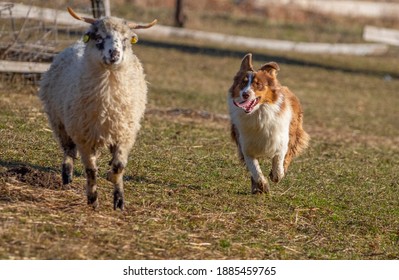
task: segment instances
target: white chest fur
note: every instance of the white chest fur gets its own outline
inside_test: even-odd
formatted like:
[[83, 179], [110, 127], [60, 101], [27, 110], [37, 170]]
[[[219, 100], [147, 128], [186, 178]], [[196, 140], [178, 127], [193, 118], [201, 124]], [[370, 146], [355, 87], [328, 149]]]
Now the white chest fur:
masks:
[[230, 110], [232, 122], [238, 130], [239, 134], [239, 142], [243, 150], [243, 153], [247, 155], [255, 158], [264, 156], [269, 158], [273, 157], [277, 154], [285, 154], [288, 148], [289, 136], [289, 129], [292, 116], [292, 112], [290, 106], [286, 106], [284, 111], [280, 113], [280, 104], [271, 104], [273, 105], [265, 104], [261, 105], [250, 114], [246, 114], [243, 110], [234, 106], [230, 106]]

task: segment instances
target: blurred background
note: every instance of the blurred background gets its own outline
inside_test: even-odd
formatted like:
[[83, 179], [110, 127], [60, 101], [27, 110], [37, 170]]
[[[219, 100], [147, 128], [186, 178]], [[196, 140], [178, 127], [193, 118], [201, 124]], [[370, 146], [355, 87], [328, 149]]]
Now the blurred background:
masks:
[[[365, 43], [365, 26], [399, 29], [399, 1], [314, 1], [238, 0], [206, 0], [202, 1], [188, 0], [56, 0], [51, 2], [38, 0], [13, 1], [0, 2], [0, 59], [7, 60], [49, 62], [54, 54], [78, 38], [85, 27], [71, 25], [75, 22], [69, 15], [65, 15], [66, 6], [70, 6], [79, 12], [97, 17], [109, 13], [113, 16], [140, 22], [148, 22], [157, 17], [159, 25], [167, 26], [182, 27], [192, 30], [198, 30], [266, 39], [286, 40], [294, 42], [334, 43]], [[143, 32], [153, 40], [182, 40], [191, 44], [201, 44], [201, 40], [189, 41], [190, 35], [170, 36], [170, 32], [165, 30], [152, 35], [148, 32]], [[382, 31], [376, 31], [378, 35], [382, 36]], [[64, 12], [62, 20], [60, 11]], [[222, 44], [223, 48], [230, 47]]]

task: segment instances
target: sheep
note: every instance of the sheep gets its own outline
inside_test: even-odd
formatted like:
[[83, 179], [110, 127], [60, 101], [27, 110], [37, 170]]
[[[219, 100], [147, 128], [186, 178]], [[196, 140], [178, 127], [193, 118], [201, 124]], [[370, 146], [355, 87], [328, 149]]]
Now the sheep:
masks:
[[54, 135], [58, 141], [64, 153], [62, 165], [62, 183], [66, 185], [72, 182], [74, 160], [79, 152], [86, 174], [86, 188], [87, 202], [95, 208], [98, 208], [97, 179], [97, 165], [96, 161], [101, 148], [108, 147], [112, 155], [107, 178], [114, 186], [114, 210], [124, 208], [123, 174], [128, 161], [128, 155], [134, 144], [147, 103], [147, 85], [142, 66], [129, 44], [137, 42], [137, 36], [131, 29], [148, 28], [156, 24], [156, 20], [148, 24], [142, 25], [127, 22], [120, 19], [107, 17], [96, 19], [81, 17], [68, 7], [69, 14], [76, 19], [89, 23], [90, 27], [81, 40], [63, 51], [56, 56], [49, 70], [44, 74], [40, 84], [39, 95]]

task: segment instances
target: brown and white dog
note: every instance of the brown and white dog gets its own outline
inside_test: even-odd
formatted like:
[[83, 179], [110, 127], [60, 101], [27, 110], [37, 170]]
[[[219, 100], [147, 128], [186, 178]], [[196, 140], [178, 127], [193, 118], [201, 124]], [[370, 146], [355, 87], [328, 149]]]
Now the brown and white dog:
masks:
[[239, 156], [245, 163], [251, 175], [252, 193], [269, 192], [269, 185], [262, 173], [258, 160], [262, 157], [268, 157], [272, 159], [272, 167], [269, 177], [274, 182], [279, 182], [284, 176], [292, 159], [308, 146], [309, 136], [302, 128], [303, 114], [299, 100], [287, 87], [281, 86], [276, 77], [279, 67], [277, 63], [271, 62], [265, 64], [255, 71], [252, 64], [252, 54], [247, 54], [243, 59], [239, 70], [235, 76], [233, 84], [229, 90], [228, 102], [231, 120], [231, 135], [238, 147]]

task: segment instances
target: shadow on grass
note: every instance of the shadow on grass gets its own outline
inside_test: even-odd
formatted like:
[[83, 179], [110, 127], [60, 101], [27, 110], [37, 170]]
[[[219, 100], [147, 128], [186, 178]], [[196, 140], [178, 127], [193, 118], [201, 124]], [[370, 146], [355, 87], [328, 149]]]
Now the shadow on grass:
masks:
[[[61, 174], [61, 168], [47, 167], [42, 166], [19, 161], [6, 161], [0, 160], [0, 166], [9, 170], [12, 169], [23, 167], [36, 170], [40, 172], [52, 173]], [[78, 170], [74, 170], [74, 177], [83, 176], [84, 174]]]
[[59, 174], [59, 171], [53, 168], [40, 166], [16, 161], [0, 161], [0, 166], [3, 167], [0, 171], [0, 178], [2, 177], [7, 180], [11, 177], [15, 178], [19, 181], [28, 184], [32, 186], [45, 188], [56, 189], [60, 188], [62, 186], [61, 181]]
[[6, 161], [0, 160], [0, 167], [7, 168], [5, 169], [10, 169], [22, 167], [26, 167], [28, 168], [37, 170], [41, 172], [60, 172], [60, 170], [52, 167], [45, 167], [38, 165], [28, 163], [24, 162], [16, 161]]
[[[24, 162], [16, 161], [4, 161], [0, 160], [0, 178], [16, 177], [18, 181], [26, 183], [33, 186], [49, 188], [57, 188], [62, 187], [61, 178], [61, 170], [51, 167], [45, 167]], [[198, 191], [204, 188], [199, 185], [175, 183], [176, 182], [167, 182], [159, 180], [154, 180], [141, 176], [133, 176], [129, 175], [124, 177], [124, 180], [127, 181], [149, 185], [153, 185], [165, 187], [170, 190], [183, 189], [194, 190]], [[74, 177], [85, 176], [80, 172], [74, 171]]]
[[[323, 64], [322, 63], [312, 62], [281, 56], [273, 56], [258, 52], [252, 52], [253, 56], [256, 60], [267, 61], [276, 61], [279, 63], [291, 65], [310, 67], [333, 71], [338, 71], [346, 73], [360, 74], [383, 77], [388, 75], [393, 78], [399, 78], [399, 73], [384, 71], [375, 71], [368, 69], [353, 69], [346, 67], [341, 67]], [[145, 39], [141, 41], [141, 44], [150, 47], [170, 49], [176, 49], [183, 52], [194, 54], [201, 54], [219, 57], [235, 57], [240, 59], [245, 56], [248, 52], [233, 50], [231, 50], [213, 47], [186, 45], [180, 43], [160, 42], [158, 41]]]

